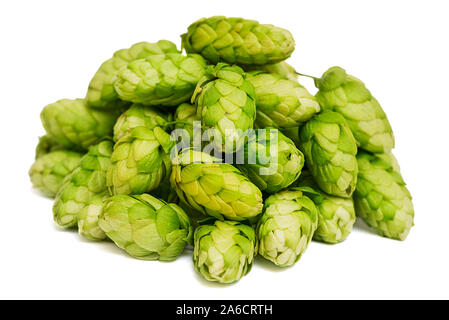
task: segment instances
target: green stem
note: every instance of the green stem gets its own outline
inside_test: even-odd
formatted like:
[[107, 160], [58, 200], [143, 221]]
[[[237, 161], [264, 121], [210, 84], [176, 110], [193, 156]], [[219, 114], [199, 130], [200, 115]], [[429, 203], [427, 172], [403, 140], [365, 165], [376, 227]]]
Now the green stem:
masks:
[[297, 72], [295, 73], [301, 76], [307, 77], [315, 80], [319, 80], [319, 78], [305, 74], [304, 74]]

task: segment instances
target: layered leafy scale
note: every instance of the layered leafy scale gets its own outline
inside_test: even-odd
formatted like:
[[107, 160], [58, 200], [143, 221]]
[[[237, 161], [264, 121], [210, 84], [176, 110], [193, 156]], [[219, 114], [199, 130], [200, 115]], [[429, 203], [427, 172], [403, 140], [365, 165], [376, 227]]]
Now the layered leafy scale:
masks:
[[357, 156], [359, 171], [356, 191], [354, 194], [354, 199], [357, 216], [361, 217], [367, 224], [376, 229], [379, 234], [385, 237], [401, 240], [405, 240], [410, 230], [413, 225], [414, 213], [412, 198], [400, 173], [399, 166], [396, 159], [391, 153], [387, 154], [372, 154], [365, 152], [359, 152]]
[[225, 218], [233, 220], [244, 220], [257, 216], [262, 210], [263, 204], [261, 191], [241, 173], [238, 169], [231, 165], [226, 163], [217, 163], [218, 159], [212, 157], [204, 153], [191, 150], [185, 150], [179, 157], [176, 164], [173, 165], [171, 180], [172, 187], [176, 190], [179, 198], [194, 209], [208, 215], [221, 219]]
[[386, 115], [378, 102], [372, 95], [369, 90], [365, 87], [364, 83], [355, 77], [347, 74], [345, 70], [339, 67], [332, 67], [323, 74], [322, 78], [315, 81], [316, 85], [319, 90], [316, 96], [322, 107], [340, 113], [346, 120], [356, 140], [359, 147], [368, 151], [378, 153], [389, 152], [394, 146], [394, 138], [392, 129]]
[[179, 53], [168, 53], [164, 55], [151, 55], [146, 58], [133, 61], [120, 69], [113, 81], [115, 90], [120, 98], [123, 100], [146, 105], [166, 106], [173, 107], [189, 100], [193, 93], [198, 81], [203, 77], [206, 65], [205, 61], [200, 55], [192, 54], [185, 56]]
[[255, 232], [250, 226], [234, 221], [223, 221], [215, 220], [205, 224], [201, 225], [195, 230], [194, 239], [194, 248], [193, 259], [195, 268], [206, 280], [222, 283], [231, 283], [239, 280], [250, 271], [256, 254], [255, 244], [256, 242]]
[[232, 64], [251, 65], [263, 65], [276, 63], [287, 59], [293, 52], [295, 45], [293, 37], [289, 31], [272, 25], [260, 24], [256, 21], [239, 18], [228, 18], [221, 16], [216, 16], [208, 18], [203, 18], [190, 25], [187, 32], [182, 35], [182, 43], [187, 52], [198, 53], [215, 65], [220, 61]]
[[298, 150], [292, 141], [276, 129], [261, 129], [255, 131], [255, 134], [249, 137], [249, 140], [244, 149], [244, 163], [237, 165], [241, 172], [247, 176], [260, 190], [269, 193], [274, 193], [291, 185], [299, 176], [304, 164], [304, 157], [301, 151]]
[[110, 197], [108, 192], [104, 190], [104, 192], [93, 195], [83, 208], [78, 215], [78, 231], [80, 235], [89, 240], [96, 241], [100, 241], [106, 238], [106, 235], [99, 225], [99, 218], [103, 211], [104, 206], [106, 201]]
[[183, 251], [187, 243], [191, 243], [193, 231], [188, 217], [182, 209], [177, 205], [173, 203], [167, 203], [152, 196], [147, 194], [143, 194], [135, 196], [121, 195], [111, 197], [106, 203], [103, 212], [100, 217], [99, 225], [109, 238], [119, 247], [135, 258], [146, 260], [152, 260], [171, 261], [176, 259]]
[[242, 65], [243, 69], [247, 72], [254, 71], [261, 71], [269, 73], [278, 75], [285, 79], [296, 81], [298, 80], [298, 74], [294, 68], [291, 65], [284, 61], [275, 64], [259, 65], [248, 65], [250, 66]]
[[320, 111], [320, 106], [313, 95], [312, 95], [301, 85], [297, 81], [285, 79], [279, 75], [255, 71], [248, 74], [248, 80], [254, 85], [256, 96], [257, 113], [255, 125], [260, 128], [270, 127], [281, 128], [286, 128], [297, 127], [302, 123], [308, 120]]
[[265, 201], [264, 208], [264, 212], [257, 226], [257, 235], [259, 243], [258, 249], [258, 253], [275, 264], [281, 267], [285, 267], [290, 266], [297, 262], [305, 251], [309, 244], [317, 227], [318, 221], [318, 215], [317, 210], [313, 202], [298, 189], [294, 189], [282, 191], [268, 197]]
[[110, 164], [110, 159], [112, 152], [113, 145], [111, 141], [105, 140], [90, 148], [88, 152], [81, 160], [79, 167], [74, 170], [70, 175], [66, 177], [63, 184], [57, 193], [53, 208], [54, 221], [60, 226], [66, 228], [76, 226], [79, 214], [84, 208], [96, 195], [103, 194], [106, 190], [106, 172]]
[[201, 121], [200, 115], [198, 115], [196, 106], [192, 105], [188, 103], [184, 103], [179, 105], [175, 112], [174, 117], [174, 121], [178, 123], [175, 124], [175, 129], [183, 129], [187, 131], [188, 137], [189, 140], [193, 140], [193, 126], [195, 121]]
[[306, 159], [306, 164], [319, 187], [328, 194], [348, 198], [351, 196], [356, 186], [357, 178], [357, 162], [356, 158], [357, 148], [356, 142], [345, 120], [340, 114], [330, 111], [324, 111], [305, 124], [300, 130], [301, 150], [304, 154]]
[[46, 135], [39, 137], [39, 141], [36, 147], [35, 152], [35, 159], [37, 159], [42, 156], [53, 151], [64, 150], [65, 150], [62, 146], [57, 143], [55, 139], [47, 135]]
[[133, 45], [129, 48], [119, 50], [114, 53], [113, 57], [103, 63], [90, 82], [86, 97], [86, 100], [89, 106], [97, 108], [111, 108], [121, 105], [118, 103], [111, 104], [110, 102], [120, 100], [113, 86], [113, 80], [120, 69], [132, 61], [145, 58], [151, 55], [163, 55], [169, 53], [177, 53], [179, 52], [174, 43], [166, 40], [161, 40], [155, 43], [140, 42]]

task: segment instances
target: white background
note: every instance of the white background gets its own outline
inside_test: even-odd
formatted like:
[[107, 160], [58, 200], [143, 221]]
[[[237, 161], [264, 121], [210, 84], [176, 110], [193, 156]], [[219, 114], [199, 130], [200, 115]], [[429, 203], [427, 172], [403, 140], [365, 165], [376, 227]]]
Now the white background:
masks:
[[[449, 255], [448, 162], [449, 96], [448, 1], [442, 1], [239, 1], [2, 1], [0, 5], [0, 93], [1, 97], [0, 216], [0, 298], [54, 298], [231, 299], [394, 298], [449, 298]], [[409, 188], [413, 195], [416, 214], [415, 225], [405, 243], [378, 237], [360, 222], [345, 243], [331, 246], [313, 242], [299, 262], [292, 268], [280, 270], [259, 259], [250, 273], [234, 286], [223, 286], [206, 283], [193, 270], [190, 250], [173, 263], [145, 262], [130, 258], [111, 243], [90, 243], [73, 232], [63, 231], [52, 222], [52, 202], [32, 190], [27, 173], [33, 159], [38, 136], [44, 133], [39, 120], [39, 114], [44, 105], [62, 98], [84, 97], [89, 81], [101, 63], [110, 57], [114, 51], [140, 41], [156, 41], [163, 38], [180, 43], [179, 35], [185, 31], [188, 25], [199, 18], [218, 14], [250, 18], [290, 29], [296, 40], [296, 49], [290, 61], [300, 72], [319, 76], [330, 66], [339, 65], [363, 80], [385, 109], [395, 132], [397, 146], [394, 150]], [[302, 83], [315, 93], [311, 80], [301, 79]]]

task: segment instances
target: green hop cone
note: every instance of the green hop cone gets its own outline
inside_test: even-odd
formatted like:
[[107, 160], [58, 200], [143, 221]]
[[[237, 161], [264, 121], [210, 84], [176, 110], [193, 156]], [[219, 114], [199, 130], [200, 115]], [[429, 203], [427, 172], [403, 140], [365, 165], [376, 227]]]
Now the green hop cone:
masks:
[[91, 147], [88, 152], [81, 160], [79, 167], [75, 169], [72, 173], [65, 178], [63, 184], [57, 193], [53, 208], [54, 221], [60, 226], [66, 228], [73, 227], [77, 225], [78, 216], [83, 209], [92, 199], [96, 194], [103, 194], [106, 190], [106, 172], [110, 164], [110, 159], [112, 152], [113, 145], [111, 141], [105, 140], [96, 145]]
[[256, 239], [254, 230], [250, 226], [234, 221], [223, 221], [215, 220], [214, 223], [201, 225], [195, 230], [194, 239], [194, 248], [193, 259], [195, 268], [206, 280], [222, 283], [230, 283], [238, 281], [250, 271], [256, 254], [256, 250], [255, 245]]
[[187, 150], [182, 153], [173, 166], [171, 178], [171, 184], [178, 194], [179, 198], [194, 209], [205, 214], [221, 219], [225, 218], [233, 220], [244, 220], [257, 216], [262, 210], [263, 205], [261, 191], [251, 182], [236, 168], [230, 164], [222, 163], [216, 163], [217, 159], [210, 156], [204, 153], [191, 150]]
[[355, 207], [357, 216], [361, 217], [368, 225], [376, 229], [379, 234], [385, 237], [401, 240], [405, 240], [410, 230], [413, 225], [414, 213], [412, 198], [400, 173], [399, 166], [395, 157], [391, 154], [372, 154], [365, 152], [359, 152], [357, 159], [359, 167], [357, 186], [354, 196]]
[[164, 127], [168, 121], [172, 121], [172, 114], [163, 112], [156, 108], [157, 107], [138, 105], [140, 104], [134, 104], [125, 112], [118, 118], [116, 123], [114, 127], [114, 141], [116, 142], [120, 139], [129, 134], [132, 129], [139, 126], [143, 126], [149, 129], [153, 129], [157, 126]]
[[129, 134], [120, 139], [115, 145], [111, 158], [111, 165], [107, 173], [107, 184], [110, 194], [114, 195], [127, 194], [140, 194], [148, 192], [157, 188], [166, 175], [170, 173], [170, 162], [164, 162], [162, 158], [162, 154], [169, 151], [171, 146], [170, 135], [158, 126], [153, 129], [147, 128], [143, 126], [139, 126], [132, 129]]
[[320, 191], [313, 178], [308, 171], [303, 171], [299, 179], [295, 184], [299, 186], [300, 190], [304, 192], [316, 205], [318, 212], [318, 226], [313, 237], [314, 240], [332, 244], [344, 241], [351, 232], [356, 219], [353, 198], [344, 198], [332, 196]]
[[330, 111], [324, 111], [305, 124], [300, 130], [301, 150], [304, 154], [306, 159], [306, 164], [312, 175], [320, 188], [328, 194], [347, 198], [351, 197], [356, 185], [357, 179], [357, 162], [356, 158], [357, 148], [356, 142], [345, 120], [340, 114]]
[[290, 266], [297, 262], [305, 251], [309, 244], [317, 227], [318, 219], [318, 214], [314, 203], [299, 190], [293, 188], [290, 190], [284, 190], [268, 197], [265, 201], [264, 208], [264, 212], [257, 227], [257, 233], [259, 244], [258, 253], [275, 264], [281, 267], [285, 267]]
[[205, 61], [201, 56], [194, 54], [190, 54], [186, 56], [179, 53], [169, 53], [165, 55], [157, 55], [149, 56], [145, 59], [136, 60], [129, 63], [119, 71], [114, 79], [114, 87], [117, 93], [122, 100], [129, 101], [146, 105], [169, 106], [176, 106], [189, 100], [193, 93], [197, 82], [203, 77], [206, 65]]
[[133, 45], [129, 48], [119, 50], [114, 53], [113, 57], [104, 62], [91, 80], [86, 97], [87, 102], [89, 106], [97, 108], [112, 108], [121, 104], [114, 103], [112, 105], [111, 102], [119, 100], [119, 98], [113, 86], [113, 80], [120, 69], [132, 61], [145, 58], [151, 55], [163, 55], [169, 53], [175, 53], [179, 52], [174, 43], [166, 40], [161, 40], [156, 43], [141, 42]]
[[285, 128], [297, 127], [302, 123], [307, 121], [320, 111], [320, 106], [315, 97], [308, 92], [305, 88], [296, 81], [292, 80], [288, 80], [279, 75], [255, 71], [248, 74], [248, 80], [254, 85], [256, 96], [257, 113], [255, 125], [260, 128], [270, 127]]
[[378, 153], [389, 152], [394, 146], [394, 138], [392, 129], [386, 115], [378, 102], [371, 94], [362, 81], [352, 76], [347, 74], [345, 70], [339, 67], [332, 67], [323, 74], [322, 78], [315, 81], [316, 85], [319, 90], [316, 96], [323, 109], [329, 109], [339, 113], [345, 118], [360, 148], [372, 152]]
[[104, 231], [100, 228], [99, 223], [99, 218], [103, 211], [104, 206], [105, 202], [109, 197], [109, 193], [106, 191], [99, 194], [95, 194], [87, 203], [82, 210], [78, 213], [78, 231], [80, 235], [89, 240], [96, 241], [100, 241], [106, 238]]
[[173, 203], [167, 203], [147, 194], [143, 194], [136, 196], [120, 195], [111, 197], [106, 203], [99, 221], [99, 225], [109, 238], [119, 247], [135, 258], [146, 260], [152, 260], [171, 261], [176, 259], [183, 251], [187, 243], [191, 243], [193, 231], [189, 219], [183, 210], [177, 205]]
[[214, 67], [212, 66], [208, 67], [206, 75], [199, 83], [192, 98], [195, 102], [198, 114], [200, 115], [203, 126], [211, 129], [211, 134], [215, 145], [228, 152], [232, 152], [240, 148], [243, 144], [243, 137], [246, 130], [253, 128], [256, 112], [255, 95], [254, 88], [250, 82], [246, 80], [246, 74], [240, 67], [220, 63]]
[[174, 121], [178, 123], [175, 124], [175, 129], [183, 129], [187, 131], [189, 140], [193, 140], [193, 125], [195, 121], [201, 121], [201, 119], [197, 112], [197, 110], [195, 106], [188, 103], [184, 103], [179, 105], [176, 110], [174, 116]]
[[61, 186], [65, 177], [70, 174], [73, 170], [79, 166], [82, 156], [82, 154], [76, 152], [64, 150], [57, 151], [53, 151], [43, 155], [36, 159], [29, 171], [29, 176], [34, 188], [38, 189], [44, 193], [47, 197], [54, 197]]
[[243, 68], [246, 72], [255, 71], [261, 71], [281, 76], [284, 79], [295, 81], [299, 80], [298, 79], [298, 74], [294, 68], [286, 62], [284, 61], [283, 61], [278, 63], [259, 66], [255, 65], [251, 66], [243, 66]]
[[238, 169], [244, 174], [262, 191], [269, 193], [274, 193], [289, 186], [300, 176], [304, 161], [304, 156], [296, 147], [292, 141], [276, 129], [261, 129], [255, 131], [255, 134], [249, 137], [249, 140], [244, 149], [244, 163], [237, 165]]
[[52, 138], [47, 135], [46, 135], [39, 137], [39, 141], [36, 147], [35, 152], [35, 159], [37, 159], [42, 156], [53, 151], [64, 150], [64, 148], [57, 143], [55, 139]]
[[293, 37], [289, 31], [272, 25], [260, 24], [256, 21], [239, 18], [228, 18], [221, 16], [216, 16], [208, 18], [203, 18], [190, 25], [187, 32], [182, 35], [182, 44], [187, 52], [198, 53], [211, 62], [215, 64], [221, 61], [232, 64], [251, 65], [263, 65], [276, 63], [287, 59], [293, 52], [295, 45]]
[[119, 115], [118, 110], [113, 112], [100, 111], [94, 110], [89, 108], [84, 99], [63, 99], [46, 106], [41, 113], [41, 119], [48, 136], [55, 140], [56, 143], [67, 149], [77, 149], [86, 150], [91, 146], [97, 143], [105, 137], [112, 137], [113, 127], [117, 118]]

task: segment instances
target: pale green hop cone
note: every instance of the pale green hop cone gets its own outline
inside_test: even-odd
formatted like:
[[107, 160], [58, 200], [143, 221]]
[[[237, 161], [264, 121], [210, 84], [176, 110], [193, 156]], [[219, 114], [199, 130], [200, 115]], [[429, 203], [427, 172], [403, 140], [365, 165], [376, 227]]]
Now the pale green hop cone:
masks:
[[148, 192], [157, 188], [161, 182], [170, 171], [170, 162], [164, 162], [161, 154], [169, 152], [171, 146], [170, 135], [158, 126], [153, 129], [149, 129], [142, 126], [134, 128], [116, 143], [111, 158], [111, 165], [107, 173], [107, 185], [111, 195], [128, 194], [140, 194]]
[[191, 243], [193, 232], [189, 219], [183, 210], [177, 205], [173, 203], [167, 203], [152, 196], [147, 194], [143, 194], [136, 196], [120, 195], [111, 197], [106, 203], [102, 214], [100, 217], [99, 225], [109, 238], [119, 247], [135, 258], [146, 260], [152, 260], [171, 261], [176, 259], [183, 251], [187, 243]]
[[112, 137], [113, 127], [119, 115], [119, 110], [115, 110], [111, 112], [101, 111], [90, 109], [83, 99], [64, 99], [48, 105], [41, 111], [41, 120], [48, 136], [55, 140], [58, 144], [68, 149], [77, 149], [86, 150], [91, 146], [97, 143], [107, 137]]
[[271, 261], [279, 267], [287, 267], [296, 263], [300, 258], [307, 248], [317, 227], [318, 221], [318, 214], [314, 203], [299, 190], [293, 188], [290, 190], [284, 190], [268, 197], [265, 201], [264, 208], [264, 212], [259, 222], [257, 229], [257, 233], [259, 244], [258, 249], [258, 253], [265, 258]]
[[70, 174], [73, 170], [79, 166], [81, 159], [83, 155], [76, 152], [65, 150], [61, 150], [57, 151], [53, 151], [45, 154], [36, 159], [29, 171], [29, 176], [34, 188], [39, 189], [44, 194], [49, 197], [54, 197], [61, 186], [65, 177]]
[[340, 114], [330, 111], [324, 111], [305, 124], [300, 130], [301, 150], [304, 154], [306, 159], [306, 164], [319, 187], [325, 192], [329, 194], [341, 197], [350, 198], [355, 188], [357, 180], [357, 162], [356, 158], [357, 148], [356, 142], [345, 120]]
[[270, 64], [258, 66], [257, 65], [249, 66], [243, 66], [243, 68], [246, 72], [255, 71], [261, 71], [281, 76], [284, 79], [296, 81], [298, 80], [298, 74], [294, 68], [286, 62], [284, 61], [274, 64]]
[[337, 112], [344, 116], [360, 148], [372, 152], [378, 153], [389, 152], [394, 146], [394, 138], [392, 129], [386, 115], [378, 102], [372, 95], [369, 90], [365, 87], [364, 83], [355, 77], [347, 74], [345, 70], [339, 67], [332, 67], [325, 72], [321, 79], [316, 79], [315, 84], [319, 90], [316, 96], [323, 109], [329, 109]]
[[113, 56], [102, 64], [92, 79], [89, 85], [88, 91], [86, 96], [86, 100], [89, 106], [97, 108], [111, 108], [121, 105], [116, 103], [112, 104], [109, 102], [120, 100], [113, 86], [113, 80], [120, 69], [132, 61], [145, 58], [151, 55], [163, 55], [169, 53], [175, 53], [179, 52], [174, 43], [166, 40], [161, 40], [155, 43], [140, 42], [133, 45], [129, 48], [116, 51]]
[[190, 54], [186, 56], [179, 53], [169, 53], [165, 55], [157, 55], [149, 56], [145, 59], [136, 60], [129, 63], [119, 71], [114, 79], [114, 87], [117, 93], [122, 100], [149, 105], [164, 106], [173, 107], [189, 100], [193, 93], [198, 81], [203, 77], [206, 65], [206, 61], [200, 56], [196, 54]]
[[66, 228], [73, 227], [77, 225], [78, 216], [83, 209], [91, 200], [96, 194], [103, 194], [106, 190], [106, 172], [110, 164], [110, 159], [112, 152], [113, 145], [111, 141], [105, 140], [90, 148], [88, 152], [81, 160], [80, 166], [64, 179], [63, 184], [57, 193], [53, 208], [54, 221], [60, 226]]
[[228, 152], [233, 152], [240, 148], [243, 144], [243, 139], [245, 131], [253, 128], [256, 112], [255, 95], [254, 88], [250, 82], [246, 80], [246, 74], [240, 67], [220, 63], [214, 67], [212, 66], [208, 67], [206, 71], [206, 76], [199, 82], [191, 101], [194, 101], [203, 126], [211, 130], [212, 139], [217, 147]]
[[248, 141], [244, 148], [244, 164], [237, 164], [237, 168], [244, 174], [262, 191], [269, 193], [274, 193], [291, 185], [299, 176], [304, 165], [304, 157], [301, 151], [298, 150], [292, 141], [276, 129], [261, 129], [255, 131], [255, 134], [250, 136]]
[[314, 202], [318, 210], [318, 226], [313, 237], [314, 240], [332, 244], [344, 241], [351, 232], [356, 219], [353, 198], [343, 198], [329, 195], [321, 191], [320, 190], [311, 176], [308, 171], [303, 171], [299, 179], [295, 184]]
[[99, 194], [95, 194], [84, 207], [78, 215], [78, 231], [80, 235], [89, 240], [96, 241], [100, 241], [106, 238], [104, 231], [100, 228], [99, 223], [99, 218], [103, 211], [104, 206], [107, 199], [109, 199], [109, 194], [106, 190], [105, 192]]
[[256, 96], [257, 113], [255, 125], [259, 128], [271, 127], [282, 128], [298, 127], [302, 123], [307, 121], [320, 111], [320, 106], [315, 97], [308, 92], [303, 86], [296, 81], [292, 80], [288, 80], [279, 75], [257, 71], [248, 73], [248, 80], [254, 85]]
[[216, 220], [208, 224], [201, 225], [195, 230], [194, 239], [194, 249], [193, 258], [195, 269], [207, 280], [226, 284], [238, 281], [250, 271], [256, 254], [255, 246], [256, 242], [255, 232], [250, 226], [234, 221], [222, 221]]
[[385, 237], [401, 240], [405, 240], [410, 230], [413, 225], [414, 213], [412, 198], [400, 173], [399, 166], [395, 157], [391, 154], [372, 154], [365, 152], [359, 152], [357, 159], [359, 167], [358, 181], [356, 190], [354, 194], [354, 199], [357, 216], [361, 217], [368, 225], [376, 229], [379, 234]]
[[204, 153], [190, 150], [182, 153], [177, 161], [173, 166], [171, 177], [172, 186], [176, 191], [180, 199], [196, 210], [219, 219], [244, 220], [257, 216], [262, 210], [263, 204], [261, 191], [236, 168], [230, 164], [222, 163], [214, 163], [216, 159]]
[[211, 62], [215, 64], [221, 61], [232, 64], [251, 65], [263, 65], [276, 63], [287, 59], [293, 52], [295, 45], [293, 37], [289, 31], [272, 25], [264, 24], [260, 24], [256, 21], [239, 18], [228, 18], [221, 16], [215, 16], [208, 18], [203, 18], [190, 25], [187, 32], [182, 35], [182, 44], [187, 52], [198, 53]]

